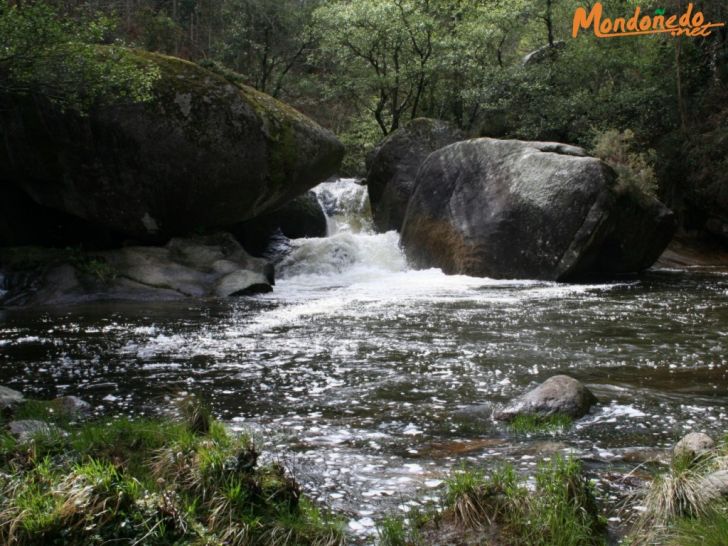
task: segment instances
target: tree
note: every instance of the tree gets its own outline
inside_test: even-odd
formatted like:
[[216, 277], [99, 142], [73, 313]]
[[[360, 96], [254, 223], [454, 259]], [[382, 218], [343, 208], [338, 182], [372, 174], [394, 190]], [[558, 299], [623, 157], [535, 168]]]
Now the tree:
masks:
[[104, 18], [80, 21], [61, 16], [55, 9], [43, 2], [17, 3], [0, 0], [0, 92], [14, 95], [31, 94], [40, 95], [62, 106], [83, 110], [98, 101], [125, 99], [140, 101], [149, 99], [153, 83], [159, 75], [155, 68], [140, 65], [125, 49], [116, 45], [99, 46], [111, 26], [111, 20]]
[[341, 84], [361, 107], [370, 111], [384, 135], [398, 128], [403, 119], [414, 118], [419, 114], [423, 98], [431, 81], [434, 57], [437, 43], [434, 9], [428, 0], [332, 0], [317, 9], [314, 18], [321, 43], [320, 53], [333, 64]]
[[222, 12], [226, 24], [221, 33], [214, 41], [211, 54], [231, 68], [247, 76], [250, 84], [260, 90], [276, 97], [281, 94], [285, 80], [295, 66], [304, 62], [314, 42], [313, 32], [309, 25], [314, 3], [306, 0], [280, 0], [273, 2], [266, 0], [229, 0], [223, 3]]

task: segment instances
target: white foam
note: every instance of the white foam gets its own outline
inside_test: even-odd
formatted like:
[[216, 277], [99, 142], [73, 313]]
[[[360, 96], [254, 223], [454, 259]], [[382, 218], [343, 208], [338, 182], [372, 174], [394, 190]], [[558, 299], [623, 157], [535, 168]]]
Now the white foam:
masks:
[[619, 404], [613, 401], [609, 406], [603, 407], [595, 414], [579, 421], [576, 426], [577, 429], [592, 425], [599, 423], [609, 423], [616, 422], [620, 419], [638, 419], [648, 415], [633, 405], [629, 404]]

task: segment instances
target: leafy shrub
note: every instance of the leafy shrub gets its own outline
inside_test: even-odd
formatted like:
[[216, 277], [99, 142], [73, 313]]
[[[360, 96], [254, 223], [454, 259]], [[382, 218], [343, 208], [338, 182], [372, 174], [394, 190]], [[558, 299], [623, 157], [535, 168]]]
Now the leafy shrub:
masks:
[[618, 176], [618, 184], [626, 190], [635, 191], [652, 196], [656, 195], [658, 188], [657, 179], [653, 165], [655, 158], [655, 151], [651, 149], [646, 152], [639, 153], [634, 151], [634, 133], [628, 129], [622, 132], [615, 129], [610, 129], [596, 134], [592, 154], [603, 160], [615, 170]]

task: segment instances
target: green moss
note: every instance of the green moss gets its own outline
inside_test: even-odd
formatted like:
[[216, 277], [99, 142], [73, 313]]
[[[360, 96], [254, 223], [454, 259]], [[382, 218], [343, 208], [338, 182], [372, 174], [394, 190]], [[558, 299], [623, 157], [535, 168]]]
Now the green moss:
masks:
[[[183, 117], [189, 131], [199, 133], [201, 146], [207, 143], [201, 138], [208, 133], [196, 124], [205, 124], [209, 121], [208, 111], [215, 109], [221, 112], [229, 111], [232, 89], [251, 108], [267, 138], [267, 161], [270, 184], [275, 188], [284, 188], [297, 171], [301, 156], [300, 127], [315, 132], [323, 131], [319, 125], [292, 107], [270, 96], [244, 84], [242, 76], [213, 62], [207, 62], [202, 66], [169, 56], [141, 51], [134, 51], [140, 62], [157, 64], [162, 74], [155, 84], [156, 99], [147, 106], [155, 110], [163, 109], [165, 116], [173, 115]], [[191, 94], [191, 106], [190, 115], [185, 115], [174, 103], [183, 94]]]
[[567, 415], [559, 414], [549, 416], [525, 415], [517, 415], [513, 420], [508, 423], [509, 430], [517, 434], [526, 434], [556, 432], [562, 431], [570, 428], [573, 424], [573, 419]]
[[48, 268], [64, 264], [71, 264], [80, 274], [102, 282], [109, 283], [117, 277], [118, 272], [106, 262], [104, 258], [85, 252], [81, 247], [70, 247], [62, 249], [30, 246], [22, 247], [8, 247], [0, 249], [0, 262], [13, 271], [30, 271], [34, 270], [41, 271]]
[[88, 254], [79, 249], [68, 249], [68, 259], [71, 264], [80, 274], [101, 282], [107, 284], [115, 280], [118, 276], [119, 272], [102, 257]]

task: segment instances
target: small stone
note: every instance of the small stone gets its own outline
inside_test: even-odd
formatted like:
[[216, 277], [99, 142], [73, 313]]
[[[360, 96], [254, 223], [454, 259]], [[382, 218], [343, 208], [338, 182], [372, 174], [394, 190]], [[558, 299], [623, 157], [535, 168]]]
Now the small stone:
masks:
[[694, 459], [703, 455], [711, 451], [715, 446], [713, 439], [705, 433], [699, 432], [694, 432], [688, 434], [676, 443], [673, 449], [673, 458], [677, 458], [684, 457]]
[[4, 386], [0, 386], [0, 410], [11, 408], [16, 405], [23, 402], [24, 398], [23, 394], [17, 391]]
[[9, 432], [20, 441], [25, 442], [42, 435], [46, 436], [61, 435], [65, 437], [66, 433], [56, 426], [47, 422], [36, 420], [19, 420], [15, 421], [11, 421], [8, 426]]
[[71, 418], [77, 418], [90, 414], [92, 409], [91, 404], [75, 396], [66, 396], [60, 397], [52, 401], [52, 404], [55, 409], [64, 415]]
[[565, 375], [558, 375], [550, 378], [537, 387], [518, 398], [501, 410], [495, 413], [495, 419], [509, 421], [520, 415], [533, 415], [543, 417], [555, 415], [565, 415], [576, 419], [586, 415], [591, 407], [597, 400], [590, 390], [577, 380]]

